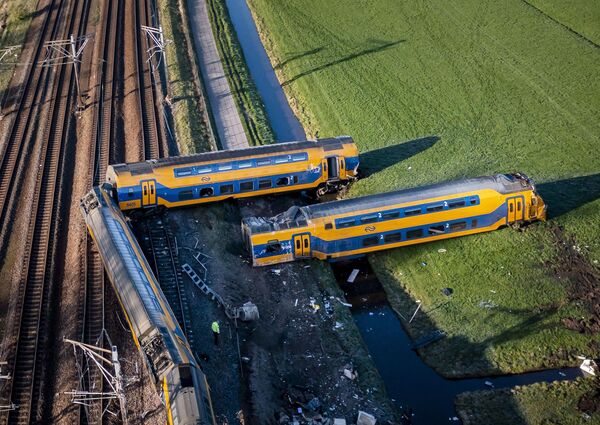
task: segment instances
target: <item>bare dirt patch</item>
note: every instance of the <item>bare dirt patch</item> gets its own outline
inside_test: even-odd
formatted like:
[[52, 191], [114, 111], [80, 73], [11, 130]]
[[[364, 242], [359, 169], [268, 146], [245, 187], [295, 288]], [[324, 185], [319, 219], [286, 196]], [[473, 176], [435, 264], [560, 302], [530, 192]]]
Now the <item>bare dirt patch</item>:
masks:
[[564, 318], [563, 323], [567, 328], [581, 333], [595, 334], [600, 332], [600, 272], [586, 260], [575, 240], [570, 236], [566, 235], [560, 227], [555, 226], [552, 230], [556, 239], [559, 253], [559, 261], [551, 265], [553, 271], [557, 278], [569, 282], [568, 291], [569, 300], [581, 303], [591, 315], [587, 318], [575, 317]]

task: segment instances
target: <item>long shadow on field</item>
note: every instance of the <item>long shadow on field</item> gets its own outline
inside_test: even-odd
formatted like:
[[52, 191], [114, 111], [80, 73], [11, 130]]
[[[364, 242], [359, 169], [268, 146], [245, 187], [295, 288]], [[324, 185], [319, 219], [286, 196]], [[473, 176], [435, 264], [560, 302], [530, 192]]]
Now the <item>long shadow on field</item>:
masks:
[[[374, 44], [376, 45], [361, 50], [330, 61], [326, 63], [302, 72], [282, 83], [283, 87], [301, 78], [336, 65], [350, 61], [363, 56], [383, 51], [406, 41], [403, 39], [395, 41], [386, 41], [374, 39], [369, 39], [368, 44]], [[310, 51], [306, 54], [316, 53]]]
[[280, 69], [282, 68], [291, 62], [320, 52], [325, 48], [323, 47], [319, 47], [317, 48], [298, 53], [292, 54], [292, 55], [281, 62], [274, 66], [274, 69]]
[[548, 206], [548, 218], [555, 218], [571, 211], [585, 204], [600, 198], [600, 173], [591, 175], [571, 178], [552, 182], [542, 183], [537, 186], [538, 191]]
[[382, 148], [376, 149], [360, 154], [360, 165], [361, 171], [365, 177], [369, 176], [385, 169], [409, 158], [423, 151], [432, 147], [440, 138], [437, 136], [428, 136], [422, 138], [411, 140], [403, 143], [386, 146]]

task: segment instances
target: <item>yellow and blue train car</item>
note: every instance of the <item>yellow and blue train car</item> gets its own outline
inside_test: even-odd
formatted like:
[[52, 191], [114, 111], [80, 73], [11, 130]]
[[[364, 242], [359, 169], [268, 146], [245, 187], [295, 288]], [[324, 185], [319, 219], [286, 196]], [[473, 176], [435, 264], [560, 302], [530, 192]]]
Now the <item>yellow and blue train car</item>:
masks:
[[545, 220], [547, 207], [528, 177], [520, 173], [482, 177], [438, 184], [417, 188], [301, 207], [294, 207], [273, 218], [253, 217], [246, 218], [241, 222], [244, 239], [252, 257], [253, 265], [262, 266], [312, 257], [330, 260], [349, 258], [381, 250], [495, 230], [508, 224]]
[[359, 163], [358, 150], [351, 137], [343, 136], [318, 140], [281, 143], [236, 150], [210, 152], [187, 156], [165, 158], [137, 163], [110, 165], [107, 170], [107, 182], [113, 186], [113, 196], [117, 199], [120, 209], [127, 210], [158, 206], [173, 207], [220, 201], [225, 199], [246, 197], [309, 189], [316, 189], [321, 193], [337, 189], [342, 185], [357, 177]]

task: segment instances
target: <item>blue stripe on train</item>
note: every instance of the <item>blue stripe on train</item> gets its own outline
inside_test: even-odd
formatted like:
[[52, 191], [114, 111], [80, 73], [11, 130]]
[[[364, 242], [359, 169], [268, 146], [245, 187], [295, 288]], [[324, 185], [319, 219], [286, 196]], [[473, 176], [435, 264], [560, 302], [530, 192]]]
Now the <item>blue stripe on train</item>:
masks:
[[[263, 190], [265, 189], [258, 189], [258, 181], [270, 179], [272, 183], [272, 188], [281, 187], [292, 187], [298, 185], [310, 184], [316, 182], [322, 175], [321, 166], [310, 171], [295, 173], [290, 173], [267, 176], [262, 176], [258, 178], [234, 180], [229, 181], [217, 182], [210, 184], [183, 186], [175, 188], [170, 188], [157, 182], [156, 185], [157, 196], [169, 202], [177, 202], [194, 199], [199, 199], [200, 191], [205, 188], [212, 188], [214, 192], [213, 196], [231, 195], [241, 193], [239, 183], [253, 181], [255, 189], [253, 191]], [[126, 187], [118, 188], [118, 197], [120, 202], [136, 201], [141, 199], [141, 187], [137, 185]], [[283, 186], [276, 186], [276, 179], [297, 176], [299, 182]], [[193, 190], [193, 198], [179, 200], [179, 194], [182, 191], [188, 191]], [[226, 185], [233, 185], [233, 192], [220, 193], [220, 187]], [[252, 191], [244, 191], [245, 194]], [[133, 196], [128, 196], [130, 192]]]
[[[313, 235], [311, 235], [311, 250], [329, 254], [337, 253], [365, 248], [361, 242], [365, 239], [375, 237], [379, 238], [378, 243], [371, 246], [391, 245], [395, 243], [434, 237], [437, 235], [428, 235], [428, 228], [435, 226], [442, 226], [446, 227], [456, 223], [466, 221], [466, 228], [454, 231], [457, 232], [476, 228], [489, 226], [507, 216], [507, 208], [505, 203], [490, 214], [466, 217], [449, 221], [437, 222], [421, 226], [401, 228], [384, 232], [380, 232], [348, 238], [337, 239], [332, 241], [327, 241]], [[283, 254], [284, 252], [267, 253], [266, 248], [267, 244], [255, 245], [253, 250], [255, 258], [260, 258]], [[406, 232], [422, 229], [423, 236], [416, 238], [406, 239]], [[386, 235], [394, 234], [402, 231], [402, 238], [391, 242], [385, 242], [384, 239]], [[278, 241], [283, 245], [289, 243], [291, 247], [291, 241]], [[302, 233], [306, 231], [305, 229], [298, 229], [298, 233]], [[476, 226], [473, 226], [473, 220], [477, 221]], [[443, 233], [448, 235], [452, 231]]]

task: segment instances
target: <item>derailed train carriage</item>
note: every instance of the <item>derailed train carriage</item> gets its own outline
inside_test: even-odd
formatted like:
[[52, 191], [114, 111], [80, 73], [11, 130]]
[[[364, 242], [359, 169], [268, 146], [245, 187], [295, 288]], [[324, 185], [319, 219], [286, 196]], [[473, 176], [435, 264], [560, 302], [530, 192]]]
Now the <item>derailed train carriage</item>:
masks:
[[321, 193], [334, 191], [357, 177], [359, 163], [357, 146], [349, 136], [342, 136], [333, 138], [273, 144], [244, 149], [210, 152], [186, 156], [165, 158], [136, 163], [111, 165], [107, 170], [107, 182], [112, 185], [113, 195], [122, 210], [129, 210], [162, 206], [168, 208], [220, 201], [231, 198], [239, 198], [301, 190], [314, 189]]
[[95, 187], [82, 200], [81, 207], [88, 229], [96, 244], [110, 280], [114, 288], [131, 331], [136, 345], [141, 352], [166, 409], [168, 423], [179, 425], [205, 424], [215, 425], [215, 420], [207, 381], [194, 356], [184, 334], [123, 215], [107, 192], [107, 188]]
[[253, 217], [245, 218], [242, 222], [242, 231], [254, 265], [260, 266], [313, 257], [321, 259], [334, 260], [364, 255], [370, 252], [494, 230], [509, 224], [545, 220], [547, 206], [538, 194], [532, 181], [524, 174], [516, 173], [476, 178], [421, 187], [302, 207], [294, 207], [273, 218]]

